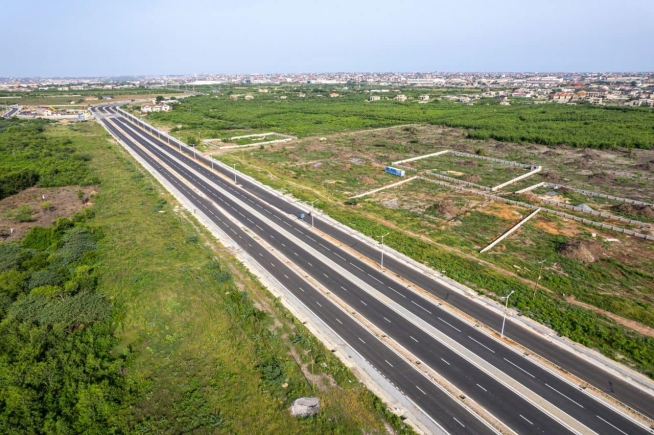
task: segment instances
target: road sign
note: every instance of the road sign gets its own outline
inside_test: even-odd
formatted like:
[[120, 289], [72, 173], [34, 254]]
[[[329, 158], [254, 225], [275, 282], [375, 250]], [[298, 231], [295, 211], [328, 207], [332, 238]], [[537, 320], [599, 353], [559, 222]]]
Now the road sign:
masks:
[[300, 219], [304, 219], [305, 218], [305, 214], [303, 212], [300, 217], [302, 218]]

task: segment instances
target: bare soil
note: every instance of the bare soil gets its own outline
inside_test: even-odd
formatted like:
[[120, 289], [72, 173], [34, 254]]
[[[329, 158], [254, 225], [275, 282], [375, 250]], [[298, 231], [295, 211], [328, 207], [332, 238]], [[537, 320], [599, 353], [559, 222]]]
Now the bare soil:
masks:
[[[0, 233], [4, 241], [14, 241], [19, 239], [28, 232], [30, 228], [37, 226], [47, 227], [61, 217], [69, 217], [86, 207], [92, 205], [92, 196], [97, 193], [97, 187], [89, 186], [84, 187], [78, 186], [69, 186], [58, 188], [30, 188], [0, 201]], [[33, 213], [31, 222], [17, 222], [8, 218], [7, 213], [24, 205], [31, 206]], [[40, 205], [46, 201], [50, 202], [51, 206], [46, 210]], [[80, 200], [76, 194], [81, 190], [84, 194], [84, 201]]]
[[571, 240], [561, 245], [559, 249], [559, 253], [569, 258], [577, 259], [586, 264], [594, 262], [606, 255], [605, 249], [597, 241], [583, 240]]

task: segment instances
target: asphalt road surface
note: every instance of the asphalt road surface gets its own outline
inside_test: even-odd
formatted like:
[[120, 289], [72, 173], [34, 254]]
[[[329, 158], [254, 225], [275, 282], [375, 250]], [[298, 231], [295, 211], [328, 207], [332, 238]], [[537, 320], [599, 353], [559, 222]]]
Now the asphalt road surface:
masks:
[[[155, 137], [148, 135], [120, 117], [111, 119], [124, 130], [128, 137], [122, 137], [123, 141], [137, 143], [148, 149], [208, 197], [213, 199], [244, 226], [263, 238], [371, 322], [442, 375], [518, 433], [565, 433], [567, 430], [502, 384], [475, 366], [370, 294], [353, 285], [351, 276], [379, 292], [399, 306], [482, 358], [487, 363], [509, 376], [597, 433], [648, 433], [644, 429], [523, 357], [486, 336], [475, 328], [442, 310], [437, 306], [402, 287], [375, 268], [353, 256], [328, 240], [323, 240], [295, 217], [306, 210], [300, 210], [257, 186], [240, 179], [242, 187], [233, 186], [185, 154], [171, 149]], [[379, 258], [379, 252], [316, 218], [316, 227], [371, 258]], [[278, 230], [255, 216], [247, 207], [249, 203], [277, 219], [280, 226], [286, 226], [301, 242], [286, 237]], [[403, 276], [411, 281], [420, 281], [420, 274], [387, 256], [384, 263], [391, 271], [394, 266], [405, 269]], [[240, 204], [196, 177], [200, 174], [214, 182], [244, 203]], [[421, 287], [431, 290], [437, 283], [424, 276], [425, 282]], [[446, 293], [444, 298], [450, 304], [455, 297]], [[198, 173], [195, 174], [182, 166], [180, 161]], [[233, 175], [221, 168], [228, 176]], [[123, 134], [113, 129], [114, 134]]]

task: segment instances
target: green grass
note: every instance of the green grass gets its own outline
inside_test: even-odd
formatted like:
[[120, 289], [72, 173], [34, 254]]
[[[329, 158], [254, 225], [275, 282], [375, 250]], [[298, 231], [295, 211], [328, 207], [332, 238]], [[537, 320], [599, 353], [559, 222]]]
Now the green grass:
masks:
[[[92, 155], [91, 166], [103, 182], [95, 199], [96, 218], [91, 222], [105, 234], [99, 245], [98, 254], [102, 261], [98, 291], [107, 295], [122, 312], [115, 326], [120, 343], [114, 351], [118, 353], [130, 352], [136, 355], [126, 371], [127, 380], [141, 392], [131, 407], [122, 410], [115, 418], [119, 431], [141, 433], [266, 433], [384, 433], [384, 422], [391, 422], [402, 434], [411, 432], [396, 418], [388, 417], [383, 405], [355, 380], [352, 374], [300, 324], [224, 249], [216, 246], [191, 217], [173, 211], [174, 200], [116, 145], [107, 145], [107, 135], [96, 124], [77, 124], [75, 133], [61, 127], [48, 131], [51, 137], [72, 137], [74, 146]], [[323, 412], [315, 418], [304, 420], [293, 419], [286, 409], [292, 400], [302, 395], [316, 395], [321, 398]], [[292, 346], [301, 359], [317, 375], [324, 373], [333, 377], [339, 386], [321, 389], [308, 382], [289, 352]]]
[[274, 94], [259, 95], [252, 101], [226, 99], [232, 88], [224, 87], [222, 95], [191, 97], [168, 113], [155, 113], [148, 116], [149, 120], [174, 127], [172, 133], [184, 137], [190, 132], [204, 138], [234, 136], [241, 132], [269, 130], [301, 137], [329, 134], [337, 132], [414, 123], [427, 123], [468, 129], [468, 137], [476, 139], [492, 139], [508, 142], [532, 142], [547, 145], [567, 144], [576, 147], [593, 147], [597, 148], [630, 147], [651, 149], [654, 142], [654, 110], [643, 108], [549, 105], [529, 105], [517, 104], [510, 106], [486, 105], [482, 103], [471, 106], [436, 100], [420, 105], [413, 99], [403, 103], [389, 100], [370, 103], [365, 102], [367, 94], [355, 90], [341, 91], [341, 98], [319, 98], [315, 94], [321, 90], [313, 87], [307, 98], [301, 99], [291, 96], [286, 100], [276, 99]]

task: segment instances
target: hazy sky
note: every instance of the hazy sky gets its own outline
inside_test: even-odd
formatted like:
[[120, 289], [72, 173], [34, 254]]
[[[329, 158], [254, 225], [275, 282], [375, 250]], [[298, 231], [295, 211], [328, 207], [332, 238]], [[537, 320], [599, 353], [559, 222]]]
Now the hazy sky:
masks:
[[0, 36], [3, 41], [0, 60], [0, 77], [95, 76], [156, 74], [372, 71], [654, 71], [654, 0], [334, 0], [330, 1], [294, 0], [83, 0], [28, 0], [18, 1], [2, 0], [0, 7]]

